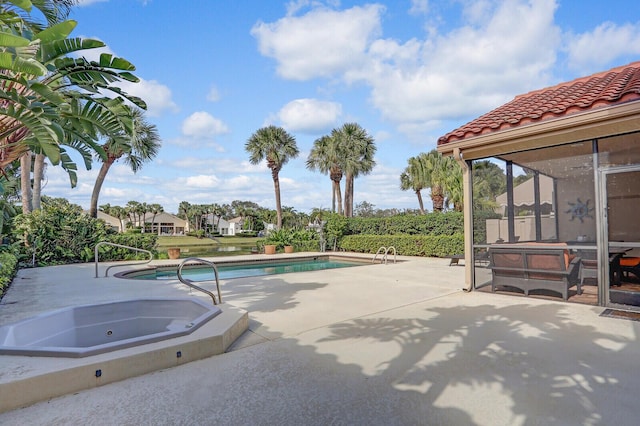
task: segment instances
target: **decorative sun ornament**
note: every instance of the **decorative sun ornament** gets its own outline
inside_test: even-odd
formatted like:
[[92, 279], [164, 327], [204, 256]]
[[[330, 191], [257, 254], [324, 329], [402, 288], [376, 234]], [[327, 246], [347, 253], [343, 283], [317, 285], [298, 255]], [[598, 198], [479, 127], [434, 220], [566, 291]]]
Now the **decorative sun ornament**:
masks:
[[590, 199], [583, 203], [578, 197], [575, 203], [568, 202], [570, 208], [564, 212], [571, 214], [571, 222], [575, 219], [579, 219], [582, 224], [585, 218], [593, 218], [590, 213], [595, 209], [589, 207]]

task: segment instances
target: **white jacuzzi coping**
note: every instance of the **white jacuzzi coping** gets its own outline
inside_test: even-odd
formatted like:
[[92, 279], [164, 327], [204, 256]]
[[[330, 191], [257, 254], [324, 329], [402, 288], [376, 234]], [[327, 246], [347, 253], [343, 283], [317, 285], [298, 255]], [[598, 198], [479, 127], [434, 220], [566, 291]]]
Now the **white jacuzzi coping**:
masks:
[[0, 326], [0, 355], [50, 356], [79, 358], [164, 340], [190, 334], [220, 313], [220, 308], [195, 298], [137, 298], [94, 304], [72, 306], [47, 312], [13, 323]]
[[249, 321], [247, 312], [222, 303], [219, 307], [222, 312], [189, 335], [82, 358], [33, 357], [27, 356], [1, 355], [0, 361], [6, 374], [0, 375], [0, 412], [4, 412], [33, 404], [37, 402], [114, 382], [224, 353], [234, 341], [248, 329]]

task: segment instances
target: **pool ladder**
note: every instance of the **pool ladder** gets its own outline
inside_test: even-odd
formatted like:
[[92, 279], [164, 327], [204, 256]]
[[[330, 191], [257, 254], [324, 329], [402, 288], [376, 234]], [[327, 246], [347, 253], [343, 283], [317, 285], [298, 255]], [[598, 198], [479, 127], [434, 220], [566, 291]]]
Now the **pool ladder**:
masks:
[[395, 247], [391, 246], [387, 248], [388, 247], [381, 246], [375, 255], [372, 260], [372, 263], [375, 263], [376, 259], [379, 254], [383, 254], [382, 255], [381, 263], [387, 264], [388, 256], [389, 253], [392, 249], [394, 257], [393, 259], [393, 263], [396, 263], [396, 251]]
[[[103, 245], [105, 245], [122, 248], [129, 249], [134, 251], [147, 253], [149, 255], [149, 259], [147, 261], [134, 263], [120, 264], [109, 266], [105, 271], [105, 277], [108, 277], [108, 273], [111, 268], [137, 265], [141, 265], [150, 263], [153, 259], [153, 255], [151, 251], [143, 249], [127, 246], [109, 242], [104, 241], [96, 244], [94, 249], [95, 267], [95, 278], [98, 278], [99, 274], [98, 273], [99, 253], [98, 248]], [[34, 254], [34, 264], [35, 262], [35, 252]]]
[[[217, 305], [218, 303], [222, 303], [219, 281], [219, 273], [217, 267], [213, 262], [198, 258], [191, 257], [183, 260], [180, 264], [177, 270], [177, 276], [180, 282], [192, 288], [209, 295], [212, 299], [214, 305]], [[194, 285], [194, 281], [189, 279], [182, 276], [182, 270], [186, 263], [195, 262], [207, 264], [213, 268], [215, 279], [218, 297], [216, 301], [216, 296], [211, 292], [195, 284]]]

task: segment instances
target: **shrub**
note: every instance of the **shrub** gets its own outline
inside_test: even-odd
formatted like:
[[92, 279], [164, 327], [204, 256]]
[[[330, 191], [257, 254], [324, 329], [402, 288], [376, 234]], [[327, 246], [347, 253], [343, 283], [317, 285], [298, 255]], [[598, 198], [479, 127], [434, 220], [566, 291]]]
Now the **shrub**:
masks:
[[[346, 249], [345, 244], [350, 246], [351, 242], [343, 244], [343, 239], [349, 236], [361, 235], [372, 236], [399, 236], [403, 235], [440, 237], [445, 236], [456, 236], [464, 233], [464, 218], [461, 212], [448, 212], [446, 213], [432, 213], [424, 215], [401, 215], [379, 218], [364, 218], [360, 217], [348, 218], [335, 214], [328, 215], [326, 224], [323, 230], [329, 249], [334, 247]], [[371, 250], [376, 251], [383, 244], [372, 243], [378, 247], [358, 250], [367, 252]], [[456, 249], [456, 253], [463, 252], [462, 248]], [[444, 252], [449, 250], [442, 249], [435, 252]]]
[[38, 210], [26, 215], [19, 215], [14, 218], [14, 235], [18, 241], [15, 246], [19, 254], [19, 260], [30, 264], [34, 254], [38, 266], [69, 263], [88, 262], [93, 256], [93, 250], [96, 243], [106, 239], [109, 234], [113, 232], [104, 221], [92, 218], [85, 214], [79, 206], [57, 199], [43, 204], [42, 210]]
[[0, 252], [0, 299], [1, 299], [9, 285], [10, 285], [17, 271], [18, 261], [17, 256], [7, 250]]
[[252, 238], [258, 236], [258, 232], [256, 231], [245, 231], [235, 234], [236, 237]]
[[195, 237], [199, 239], [201, 239], [205, 237], [205, 231], [203, 230], [199, 230], [195, 231], [190, 231], [185, 235]]
[[397, 255], [416, 256], [439, 257], [446, 257], [455, 254], [464, 252], [464, 235], [462, 234], [436, 236], [432, 235], [351, 235], [343, 237], [339, 244], [339, 248], [349, 251], [375, 254], [380, 247], [395, 247]]
[[[107, 241], [123, 245], [150, 250], [154, 253], [157, 240], [157, 235], [147, 233], [143, 234], [132, 232], [117, 234], [101, 219], [92, 218], [83, 212], [80, 206], [72, 204], [63, 199], [43, 199], [43, 205], [41, 210], [37, 210], [27, 215], [18, 215], [14, 220], [14, 237], [18, 240], [14, 244], [19, 260], [24, 264], [31, 265], [34, 254], [37, 266], [42, 266], [71, 263], [88, 262], [94, 259], [94, 250], [97, 243], [103, 241]], [[129, 259], [140, 256], [130, 250], [108, 247], [104, 247], [102, 252], [101, 260], [120, 260]]]
[[[138, 234], [122, 233], [124, 234], [113, 234], [108, 236], [105, 241], [117, 244], [141, 249], [150, 251], [154, 257], [158, 257], [157, 246], [158, 235], [150, 233]], [[109, 261], [143, 259], [148, 259], [148, 254], [143, 252], [139, 252], [128, 249], [104, 245], [99, 248], [100, 253], [99, 258], [102, 261]]]
[[265, 239], [257, 241], [258, 247], [261, 248], [265, 245], [269, 244], [276, 245], [276, 249], [280, 250], [287, 246], [292, 246], [299, 251], [319, 251], [319, 236], [316, 231], [302, 230], [297, 230], [290, 228], [281, 228], [283, 229], [271, 231]]

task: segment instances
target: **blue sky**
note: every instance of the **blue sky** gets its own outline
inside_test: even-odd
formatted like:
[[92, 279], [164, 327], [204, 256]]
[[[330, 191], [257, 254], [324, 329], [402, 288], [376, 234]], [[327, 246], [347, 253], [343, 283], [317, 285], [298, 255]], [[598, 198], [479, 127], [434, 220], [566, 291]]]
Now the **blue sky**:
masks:
[[[244, 144], [254, 131], [268, 124], [280, 125], [295, 136], [301, 155], [284, 166], [280, 174], [282, 203], [302, 212], [331, 207], [331, 186], [328, 176], [306, 170], [305, 161], [314, 140], [347, 122], [358, 122], [376, 139], [376, 166], [370, 175], [355, 179], [355, 202], [367, 201], [377, 208], [417, 208], [416, 194], [399, 190], [399, 177], [410, 157], [435, 148], [438, 137], [508, 101], [519, 94], [640, 60], [640, 10], [635, 1], [555, 0], [418, 0], [356, 1], [196, 0], [179, 2], [167, 0], [83, 0], [70, 16], [79, 22], [73, 35], [101, 39], [111, 53], [135, 63], [141, 83], [123, 87], [148, 102], [148, 120], [157, 125], [163, 143], [158, 157], [135, 174], [119, 163], [113, 166], [102, 188], [99, 204], [124, 205], [130, 200], [161, 204], [167, 212], [176, 212], [179, 203], [229, 203], [234, 200], [248, 200], [275, 209], [273, 183], [266, 165], [250, 166]], [[77, 188], [71, 189], [66, 174], [58, 167], [48, 167], [44, 195], [63, 197], [88, 209], [98, 163], [90, 171], [80, 170]], [[101, 52], [86, 52], [89, 59]]]

